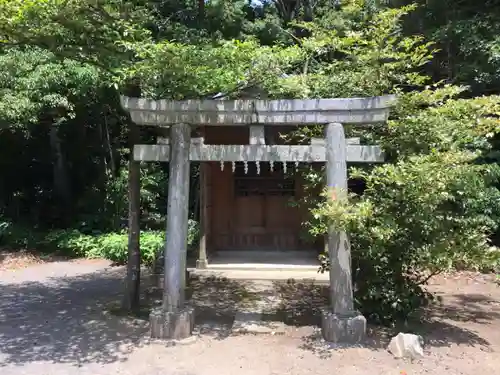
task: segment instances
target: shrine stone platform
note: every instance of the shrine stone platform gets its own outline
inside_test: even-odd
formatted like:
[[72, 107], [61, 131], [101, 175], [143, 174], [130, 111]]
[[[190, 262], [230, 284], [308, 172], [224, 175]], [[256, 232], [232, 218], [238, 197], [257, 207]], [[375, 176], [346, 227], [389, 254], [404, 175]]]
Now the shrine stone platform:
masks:
[[202, 270], [194, 268], [189, 270], [192, 275], [222, 277], [234, 280], [256, 281], [260, 280], [265, 281], [284, 281], [292, 279], [298, 281], [305, 281], [317, 284], [329, 284], [328, 273], [318, 273], [315, 271], [303, 271], [291, 269], [269, 270], [250, 269], [246, 270], [235, 270], [227, 269], [223, 270], [219, 269], [204, 269]]
[[206, 268], [198, 270], [195, 266], [187, 268], [192, 275], [223, 277], [238, 280], [247, 280], [280, 281], [292, 279], [297, 280], [308, 281], [316, 283], [328, 283], [329, 279], [328, 273], [319, 273], [320, 263], [315, 252], [311, 251], [225, 251], [221, 252], [217, 252], [209, 261]]

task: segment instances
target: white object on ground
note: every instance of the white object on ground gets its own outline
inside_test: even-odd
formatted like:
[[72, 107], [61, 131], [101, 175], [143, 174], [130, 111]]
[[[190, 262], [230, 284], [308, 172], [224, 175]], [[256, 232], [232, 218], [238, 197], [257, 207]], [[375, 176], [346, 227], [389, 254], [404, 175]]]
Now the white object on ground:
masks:
[[424, 357], [423, 346], [423, 339], [421, 336], [412, 334], [404, 333], [399, 333], [398, 335], [392, 338], [387, 348], [396, 358], [407, 358], [416, 359]]

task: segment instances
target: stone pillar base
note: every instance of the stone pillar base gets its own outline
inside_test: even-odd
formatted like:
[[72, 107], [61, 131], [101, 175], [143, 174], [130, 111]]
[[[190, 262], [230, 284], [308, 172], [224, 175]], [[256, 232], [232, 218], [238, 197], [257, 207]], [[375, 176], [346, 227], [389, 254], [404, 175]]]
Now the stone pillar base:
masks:
[[341, 315], [333, 313], [328, 309], [322, 311], [322, 335], [325, 340], [329, 342], [338, 343], [355, 344], [360, 343], [364, 340], [366, 333], [366, 318], [358, 312], [354, 312], [351, 314], [345, 315]]
[[196, 268], [199, 269], [206, 269], [208, 266], [208, 261], [205, 259], [198, 259], [196, 262]]
[[149, 317], [150, 321], [150, 332], [151, 338], [158, 339], [162, 339], [181, 340], [190, 337], [194, 328], [194, 309], [191, 307], [186, 307], [180, 310], [173, 312], [165, 312], [161, 306], [152, 310]]

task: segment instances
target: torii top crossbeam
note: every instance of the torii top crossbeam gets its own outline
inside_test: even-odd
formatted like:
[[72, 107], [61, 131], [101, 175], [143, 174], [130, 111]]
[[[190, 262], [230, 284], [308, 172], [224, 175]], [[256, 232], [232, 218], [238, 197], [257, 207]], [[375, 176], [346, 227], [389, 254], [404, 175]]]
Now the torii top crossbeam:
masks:
[[316, 99], [250, 100], [193, 100], [177, 101], [122, 97], [121, 101], [123, 108], [130, 112], [132, 121], [139, 125], [162, 126], [168, 126], [178, 123], [186, 123], [192, 125], [205, 125], [209, 126], [234, 125], [248, 126], [257, 124], [264, 125], [307, 125], [332, 123], [353, 124], [367, 124], [378, 123], [387, 121], [390, 109], [395, 103], [395, 95], [382, 96], [365, 98]]

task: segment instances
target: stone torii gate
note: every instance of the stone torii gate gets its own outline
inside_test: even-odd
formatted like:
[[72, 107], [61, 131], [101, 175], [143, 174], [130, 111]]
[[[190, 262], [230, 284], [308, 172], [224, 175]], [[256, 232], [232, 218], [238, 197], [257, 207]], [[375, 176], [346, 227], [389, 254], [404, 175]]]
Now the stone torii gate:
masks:
[[[182, 339], [191, 336], [194, 324], [194, 310], [186, 304], [184, 295], [187, 248], [190, 161], [220, 161], [222, 169], [225, 162], [259, 163], [305, 163], [326, 162], [327, 187], [337, 193], [336, 199], [347, 199], [347, 162], [383, 162], [383, 153], [380, 147], [359, 145], [354, 140], [346, 140], [342, 124], [373, 124], [387, 121], [390, 109], [395, 103], [394, 95], [368, 98], [296, 100], [191, 100], [181, 101], [155, 100], [121, 97], [122, 106], [130, 113], [132, 121], [139, 125], [170, 127], [170, 139], [163, 144], [151, 145], [134, 145], [134, 159], [141, 161], [169, 161], [167, 231], [164, 261], [164, 295], [162, 307], [152, 311], [150, 317], [152, 338]], [[366, 319], [354, 309], [351, 269], [350, 245], [346, 234], [330, 226], [327, 238], [327, 246], [330, 262], [330, 306], [323, 311], [322, 330], [325, 340], [333, 342], [359, 342], [365, 337]], [[264, 126], [302, 125], [325, 125], [325, 139], [312, 139], [310, 145], [265, 145]], [[205, 145], [202, 138], [191, 139], [192, 126], [249, 126], [249, 145]], [[202, 232], [199, 265], [206, 264], [205, 236]]]

